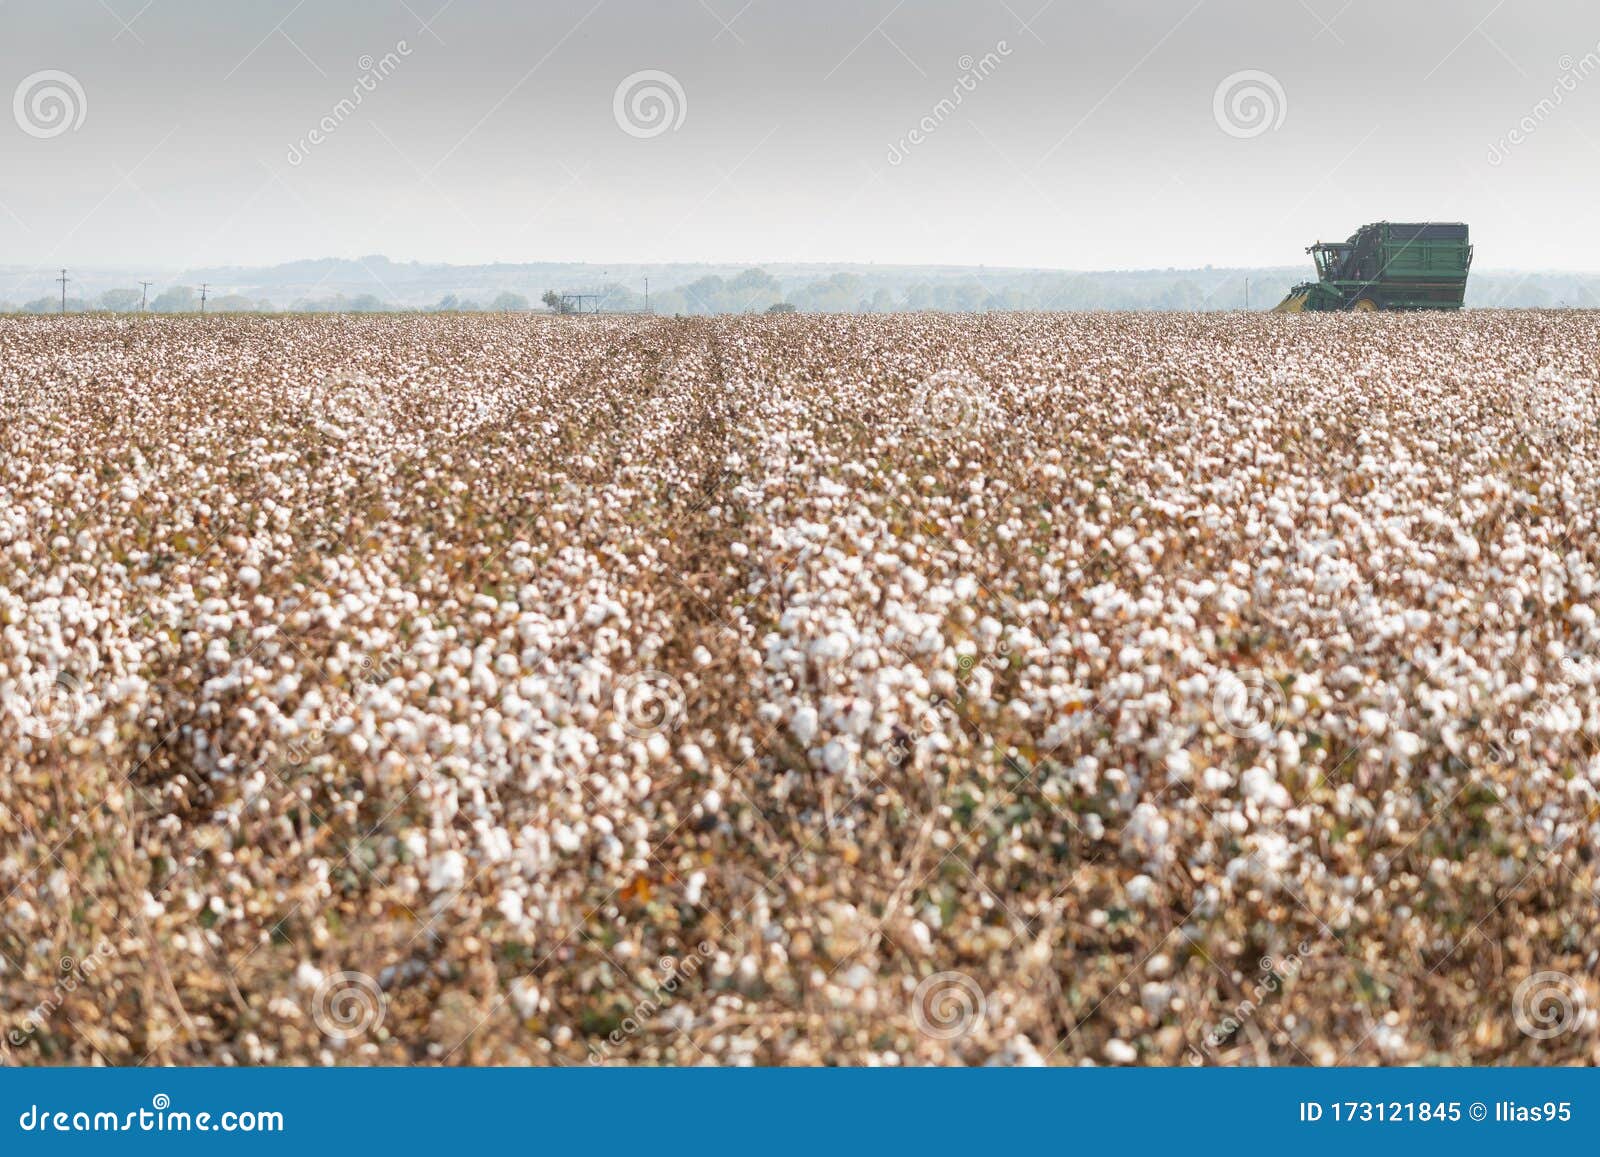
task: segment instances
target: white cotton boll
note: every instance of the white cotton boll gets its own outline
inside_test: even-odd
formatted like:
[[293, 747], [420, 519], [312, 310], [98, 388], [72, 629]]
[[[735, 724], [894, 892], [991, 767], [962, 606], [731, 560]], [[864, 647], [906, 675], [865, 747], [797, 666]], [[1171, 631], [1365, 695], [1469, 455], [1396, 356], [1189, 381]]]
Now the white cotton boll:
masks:
[[865, 734], [872, 722], [872, 708], [866, 701], [857, 700], [846, 714], [841, 723], [843, 730], [853, 737], [859, 738]]
[[1130, 1044], [1117, 1038], [1107, 1042], [1104, 1048], [1104, 1055], [1106, 1060], [1113, 1064], [1120, 1065], [1131, 1065], [1137, 1062], [1138, 1056], [1137, 1050]]
[[238, 579], [241, 585], [247, 589], [255, 589], [259, 587], [261, 580], [261, 573], [253, 566], [242, 566], [238, 572]]
[[797, 709], [790, 724], [790, 730], [801, 744], [809, 746], [818, 734], [819, 722], [818, 712], [814, 707], [807, 705]]
[[523, 922], [524, 908], [522, 896], [518, 893], [508, 889], [501, 892], [497, 903], [497, 908], [506, 921], [514, 925]]
[[830, 772], [836, 774], [841, 774], [848, 770], [852, 764], [853, 758], [848, 748], [839, 739], [829, 741], [823, 748], [822, 753], [823, 766]]
[[1417, 755], [1422, 749], [1423, 744], [1421, 738], [1412, 732], [1397, 729], [1390, 741], [1390, 749], [1398, 756], [1409, 759]]
[[1134, 810], [1129, 820], [1125, 834], [1136, 843], [1152, 850], [1158, 850], [1164, 847], [1170, 835], [1171, 827], [1170, 823], [1160, 810], [1150, 803], [1141, 803]]
[[1260, 766], [1253, 766], [1245, 771], [1240, 778], [1240, 790], [1245, 799], [1256, 804], [1266, 803], [1273, 796], [1273, 790], [1277, 785], [1271, 772]]
[[308, 961], [303, 961], [296, 968], [293, 980], [295, 987], [307, 991], [314, 991], [322, 984], [325, 978], [325, 973]]
[[1285, 731], [1278, 734], [1275, 752], [1277, 765], [1282, 770], [1292, 769], [1300, 765], [1301, 751], [1298, 741], [1293, 733]]
[[704, 888], [706, 883], [706, 873], [702, 871], [695, 871], [689, 876], [685, 886], [685, 898], [689, 904], [698, 906], [701, 902]]
[[812, 657], [821, 661], [837, 661], [848, 655], [850, 650], [850, 639], [840, 631], [833, 631], [812, 643], [810, 649]]
[[509, 997], [519, 1016], [524, 1020], [528, 1020], [537, 1014], [542, 1004], [542, 994], [537, 984], [529, 978], [519, 978], [510, 985]]
[[1171, 985], [1152, 980], [1140, 985], [1140, 1003], [1153, 1018], [1163, 1015], [1172, 1004], [1174, 993]]
[[1155, 893], [1156, 884], [1148, 875], [1140, 874], [1129, 879], [1126, 885], [1126, 893], [1130, 902], [1141, 906], [1149, 903]]
[[433, 859], [429, 866], [428, 885], [432, 891], [437, 892], [458, 889], [466, 882], [466, 862], [464, 856], [458, 851], [448, 850]]

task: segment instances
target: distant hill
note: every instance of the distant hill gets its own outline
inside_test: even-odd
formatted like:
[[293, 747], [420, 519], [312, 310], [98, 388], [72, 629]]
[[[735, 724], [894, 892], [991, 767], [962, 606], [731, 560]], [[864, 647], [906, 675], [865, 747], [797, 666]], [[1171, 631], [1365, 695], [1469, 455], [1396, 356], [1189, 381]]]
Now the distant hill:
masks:
[[[604, 310], [643, 310], [648, 279], [650, 309], [660, 314], [757, 313], [784, 302], [802, 311], [883, 312], [914, 310], [1216, 310], [1245, 308], [1262, 309], [1276, 303], [1292, 284], [1310, 278], [1310, 266], [1099, 271], [1071, 271], [993, 267], [848, 264], [616, 264], [548, 263], [465, 265], [392, 261], [385, 257], [306, 259], [272, 267], [215, 267], [165, 271], [85, 267], [69, 270], [69, 309], [137, 308], [140, 280], [151, 280], [150, 307], [166, 311], [198, 308], [197, 287], [209, 284], [208, 308], [220, 311], [266, 310], [537, 309], [545, 292], [598, 294]], [[1600, 274], [1474, 272], [1468, 286], [1468, 306], [1600, 308]], [[61, 308], [56, 269], [0, 266], [0, 311], [48, 312]]]

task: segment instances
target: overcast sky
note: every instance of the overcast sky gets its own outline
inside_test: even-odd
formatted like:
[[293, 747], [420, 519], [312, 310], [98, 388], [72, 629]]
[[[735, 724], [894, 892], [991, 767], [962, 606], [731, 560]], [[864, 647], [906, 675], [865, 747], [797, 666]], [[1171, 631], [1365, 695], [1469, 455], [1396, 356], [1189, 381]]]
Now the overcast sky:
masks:
[[433, 261], [857, 261], [980, 264], [1078, 269], [1305, 263], [1304, 246], [1379, 218], [1469, 221], [1481, 268], [1600, 268], [1600, 9], [1590, 0], [1103, 0], [572, 0], [566, 3], [457, 0], [0, 0], [0, 185], [0, 262], [176, 267], [374, 254]]

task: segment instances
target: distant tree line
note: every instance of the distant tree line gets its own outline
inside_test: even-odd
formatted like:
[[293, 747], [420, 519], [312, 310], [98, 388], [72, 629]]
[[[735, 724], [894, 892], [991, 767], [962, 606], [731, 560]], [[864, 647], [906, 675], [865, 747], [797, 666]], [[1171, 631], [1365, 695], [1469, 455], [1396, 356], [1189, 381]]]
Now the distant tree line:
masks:
[[[662, 316], [799, 312], [874, 313], [923, 310], [944, 312], [1114, 310], [1194, 311], [1268, 308], [1282, 298], [1294, 282], [1310, 279], [1307, 270], [1263, 269], [1140, 270], [1093, 273], [972, 269], [927, 270], [887, 269], [882, 272], [841, 271], [806, 279], [777, 277], [758, 267], [727, 276], [709, 275], [651, 290], [649, 310]], [[296, 298], [281, 306], [265, 298], [242, 293], [213, 294], [206, 302], [207, 312], [377, 313], [382, 312], [571, 312], [575, 307], [566, 287], [545, 289], [533, 305], [523, 292], [484, 290], [447, 292], [432, 302], [395, 303], [370, 293]], [[1473, 275], [1468, 284], [1467, 306], [1600, 308], [1600, 277], [1558, 273], [1523, 275], [1493, 272]], [[67, 311], [132, 313], [140, 307], [140, 289], [113, 287], [92, 298], [68, 296]], [[607, 313], [643, 313], [646, 296], [632, 287], [613, 283], [583, 288], [598, 299], [584, 304]], [[168, 286], [149, 298], [147, 308], [156, 313], [198, 312], [200, 299], [194, 286]], [[20, 305], [0, 301], [0, 312], [55, 313], [62, 308], [59, 294], [46, 294]]]
[[[349, 313], [417, 311], [416, 307], [398, 306], [369, 293], [350, 297], [340, 294], [323, 299], [299, 298], [290, 303], [284, 312]], [[133, 313], [141, 309], [141, 290], [117, 288], [105, 291], [91, 300], [68, 294], [65, 305], [68, 313], [102, 312]], [[528, 298], [519, 293], [501, 292], [486, 305], [451, 294], [424, 310], [472, 312], [488, 311], [525, 312], [531, 308]], [[151, 313], [177, 313], [200, 312], [201, 298], [194, 286], [174, 286], [146, 299], [145, 308]], [[210, 295], [205, 302], [205, 311], [220, 313], [279, 312], [272, 300], [237, 294]], [[63, 309], [60, 295], [38, 297], [20, 305], [0, 300], [0, 313], [56, 314]]]

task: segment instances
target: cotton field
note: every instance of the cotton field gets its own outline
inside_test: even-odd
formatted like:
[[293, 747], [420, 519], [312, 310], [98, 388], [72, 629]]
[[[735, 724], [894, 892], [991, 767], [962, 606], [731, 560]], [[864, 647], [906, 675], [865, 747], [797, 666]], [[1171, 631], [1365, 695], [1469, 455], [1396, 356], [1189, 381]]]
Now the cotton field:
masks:
[[692, 319], [465, 316], [0, 320], [0, 1050], [12, 1064], [1540, 1064], [1600, 1062], [1600, 531], [1600, 326], [1592, 313], [1474, 312], [1457, 315], [934, 315]]

